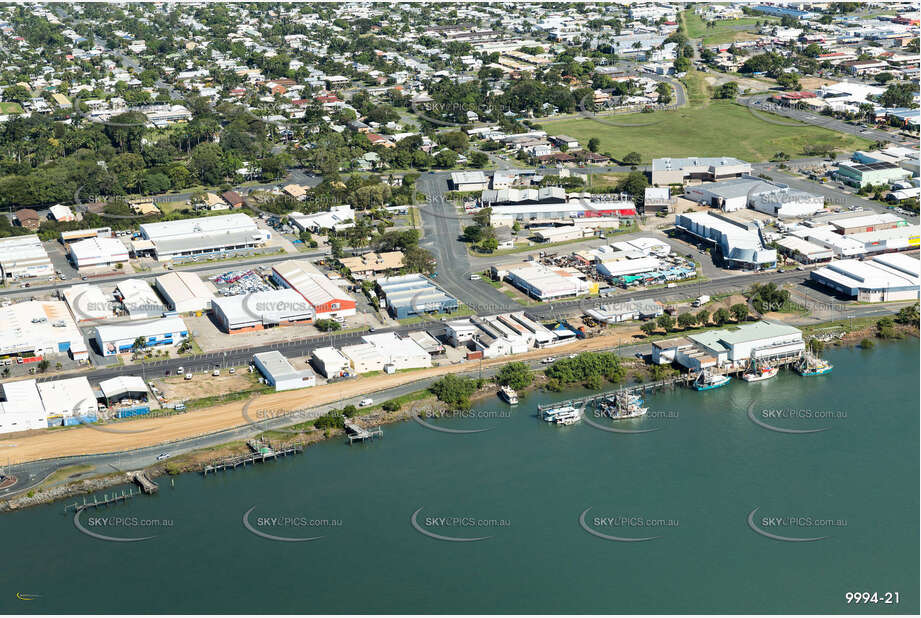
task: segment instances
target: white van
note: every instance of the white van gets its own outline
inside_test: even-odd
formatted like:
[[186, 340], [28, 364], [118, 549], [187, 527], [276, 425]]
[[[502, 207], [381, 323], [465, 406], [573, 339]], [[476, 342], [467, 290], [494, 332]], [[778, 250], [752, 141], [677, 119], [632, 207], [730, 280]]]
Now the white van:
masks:
[[371, 398], [363, 398], [359, 403], [359, 407], [365, 407], [369, 406], [373, 404], [373, 399]]
[[482, 277], [478, 274], [472, 273], [469, 278], [473, 281], [482, 279], [480, 278]]

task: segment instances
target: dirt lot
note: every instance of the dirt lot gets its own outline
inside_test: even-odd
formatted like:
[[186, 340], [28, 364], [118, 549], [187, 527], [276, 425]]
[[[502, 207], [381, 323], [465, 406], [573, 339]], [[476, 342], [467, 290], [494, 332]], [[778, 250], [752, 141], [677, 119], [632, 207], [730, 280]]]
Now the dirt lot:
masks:
[[829, 86], [837, 84], [838, 82], [826, 78], [812, 77], [801, 77], [799, 80], [803, 90], [814, 90], [824, 86]]
[[250, 389], [258, 385], [257, 376], [244, 369], [238, 371], [237, 375], [229, 375], [226, 370], [222, 371], [222, 375], [216, 377], [209, 375], [195, 374], [191, 381], [178, 376], [160, 379], [152, 381], [161, 391], [169, 401], [186, 401], [190, 399], [197, 399]]

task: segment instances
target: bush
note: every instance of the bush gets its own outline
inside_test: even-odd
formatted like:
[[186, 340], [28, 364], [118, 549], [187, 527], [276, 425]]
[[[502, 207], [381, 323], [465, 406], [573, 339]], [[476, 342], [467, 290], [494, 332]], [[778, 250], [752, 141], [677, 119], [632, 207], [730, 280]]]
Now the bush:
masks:
[[358, 410], [355, 405], [349, 404], [343, 408], [343, 413], [345, 417], [350, 418], [354, 417], [358, 414]]
[[625, 373], [616, 354], [608, 352], [588, 352], [577, 355], [577, 357], [558, 360], [550, 367], [545, 370], [545, 376], [561, 385], [584, 383], [595, 376], [604, 377], [613, 382], [621, 381]]
[[401, 404], [395, 400], [388, 400], [381, 405], [382, 409], [389, 412], [393, 412], [397, 411], [401, 408]]
[[518, 390], [523, 389], [530, 385], [533, 380], [533, 376], [527, 364], [523, 362], [515, 361], [517, 362], [511, 362], [503, 366], [495, 377], [495, 382], [501, 386], [508, 386], [513, 389]]
[[477, 381], [472, 379], [464, 378], [451, 374], [445, 376], [430, 386], [429, 389], [439, 400], [447, 404], [457, 407], [465, 407], [469, 406], [469, 397], [476, 391], [477, 385]]
[[341, 329], [341, 325], [337, 321], [329, 319], [323, 319], [315, 322], [316, 328], [322, 332], [337, 331]]
[[871, 339], [867, 338], [865, 338], [861, 340], [860, 344], [859, 344], [861, 348], [866, 349], [871, 349], [875, 346], [875, 342]]

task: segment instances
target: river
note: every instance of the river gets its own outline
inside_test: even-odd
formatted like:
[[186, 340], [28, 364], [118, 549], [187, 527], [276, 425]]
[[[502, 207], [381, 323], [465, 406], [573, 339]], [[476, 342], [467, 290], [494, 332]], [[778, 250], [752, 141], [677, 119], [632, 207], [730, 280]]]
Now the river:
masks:
[[[3, 559], [0, 608], [15, 613], [503, 613], [697, 613], [852, 613], [868, 610], [847, 604], [846, 593], [878, 593], [873, 612], [918, 613], [919, 364], [917, 339], [871, 348], [842, 348], [826, 352], [836, 369], [826, 377], [802, 378], [787, 370], [771, 381], [750, 385], [737, 380], [722, 389], [701, 393], [679, 388], [649, 396], [647, 417], [604, 426], [652, 432], [629, 434], [605, 432], [585, 422], [569, 427], [548, 426], [536, 418], [536, 405], [579, 394], [530, 393], [513, 411], [497, 400], [481, 404], [477, 417], [432, 421], [439, 428], [486, 431], [463, 434], [434, 431], [412, 421], [384, 427], [384, 439], [351, 447], [338, 440], [311, 446], [303, 455], [213, 476], [187, 475], [160, 479], [160, 494], [81, 514], [79, 524], [90, 533], [139, 541], [99, 540], [79, 530], [61, 503], [0, 516]], [[899, 604], [885, 604], [885, 593], [899, 593]], [[320, 537], [309, 541], [273, 540], [258, 534], [293, 539]], [[790, 433], [766, 428], [786, 429], [823, 431]]]

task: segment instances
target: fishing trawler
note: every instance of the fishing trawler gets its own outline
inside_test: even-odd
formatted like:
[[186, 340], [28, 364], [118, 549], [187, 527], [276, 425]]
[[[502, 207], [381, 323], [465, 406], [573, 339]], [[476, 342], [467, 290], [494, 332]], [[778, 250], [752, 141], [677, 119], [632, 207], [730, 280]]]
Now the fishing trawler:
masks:
[[499, 396], [509, 404], [511, 405], [515, 405], [519, 403], [518, 397], [516, 391], [508, 386], [502, 386], [499, 391]]
[[721, 387], [728, 383], [732, 379], [728, 376], [715, 374], [708, 370], [703, 370], [697, 377], [692, 385], [692, 389], [700, 391], [710, 390]]
[[832, 372], [833, 366], [829, 362], [819, 358], [807, 350], [801, 359], [794, 366], [794, 370], [802, 376], [807, 377], [822, 375]]
[[757, 361], [753, 358], [750, 366], [742, 376], [742, 379], [748, 382], [754, 382], [766, 380], [774, 377], [779, 373], [779, 368], [766, 363]]
[[548, 409], [542, 412], [542, 420], [559, 425], [571, 425], [577, 423], [581, 418], [581, 412], [573, 406], [569, 404]]
[[629, 393], [624, 390], [613, 395], [606, 397], [599, 402], [600, 410], [608, 417], [615, 420], [619, 420], [644, 416], [648, 412], [648, 408], [640, 406], [644, 402], [638, 395]]

